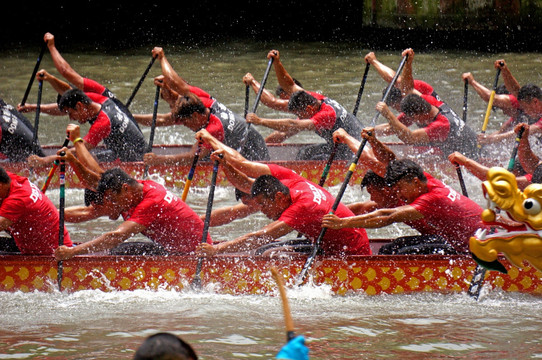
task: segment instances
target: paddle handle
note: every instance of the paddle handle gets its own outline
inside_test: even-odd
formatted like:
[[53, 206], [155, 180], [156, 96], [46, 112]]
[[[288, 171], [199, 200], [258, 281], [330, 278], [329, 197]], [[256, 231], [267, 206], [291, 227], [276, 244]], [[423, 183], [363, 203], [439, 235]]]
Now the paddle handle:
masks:
[[47, 42], [43, 42], [41, 49], [39, 54], [34, 68], [28, 84], [24, 94], [21, 102], [21, 106], [24, 106], [28, 97], [30, 91], [35, 77], [47, 46]]
[[487, 107], [485, 116], [482, 128], [482, 134], [485, 133], [488, 125], [489, 119], [495, 96], [499, 78], [501, 71], [499, 67], [496, 71], [496, 75], [495, 77], [493, 89], [490, 95], [490, 98], [488, 102], [488, 107]]
[[467, 121], [468, 100], [468, 89], [469, 87], [468, 80], [465, 80], [464, 89], [463, 108], [463, 122], [466, 123]]
[[39, 80], [38, 85], [38, 90], [36, 108], [35, 118], [34, 125], [34, 131], [33, 135], [32, 144], [34, 151], [34, 153], [38, 153], [38, 132], [40, 115], [41, 103], [42, 96], [43, 82], [42, 80]]
[[199, 156], [201, 149], [201, 143], [199, 143], [195, 153], [191, 167], [187, 176], [187, 180], [184, 187], [182, 195], [182, 201], [185, 202], [187, 197], [188, 193], [194, 174], [197, 164], [199, 157]]
[[326, 163], [325, 167], [320, 178], [318, 185], [323, 187], [327, 178], [332, 164], [334, 160], [334, 158], [337, 152], [338, 144], [339, 143], [334, 143], [333, 148]]
[[515, 161], [518, 150], [519, 145], [524, 132], [524, 128], [520, 128], [516, 137], [515, 140], [510, 159], [509, 161], [507, 170], [511, 172], [513, 171], [515, 165]]
[[[60, 163], [60, 167], [59, 182], [60, 186], [59, 201], [59, 246], [64, 246], [64, 220], [65, 198], [65, 160], [61, 158]], [[59, 291], [62, 291], [63, 265], [62, 261], [59, 261], [58, 264], [57, 276]], [[62, 151], [59, 155], [63, 156], [66, 154]]]
[[261, 96], [265, 87], [270, 70], [273, 63], [274, 58], [270, 58], [261, 83], [260, 82], [260, 87], [259, 89], [253, 105], [252, 113], [256, 113], [257, 108], [259, 104]]
[[245, 97], [244, 114], [244, 118], [246, 119], [248, 113], [250, 94], [250, 87], [248, 84], [245, 88]]
[[151, 61], [150, 62], [144, 72], [138, 83], [134, 89], [131, 95], [127, 101], [126, 104], [126, 108], [128, 108], [133, 100], [138, 91], [141, 86], [147, 75], [154, 63], [156, 59], [156, 57], [152, 57]]
[[[45, 193], [51, 181], [54, 174], [54, 173], [59, 165], [59, 161], [58, 160], [54, 160], [53, 165], [48, 174], [45, 182], [41, 189], [43, 193]], [[62, 145], [62, 148], [68, 146], [70, 141], [69, 137], [69, 133]]]
[[354, 108], [352, 113], [355, 117], [357, 114], [364, 88], [367, 78], [370, 65], [371, 64], [367, 63], [364, 72], [358, 93]]
[[287, 343], [295, 337], [293, 320], [291, 314], [289, 303], [286, 292], [284, 284], [283, 279], [279, 274], [275, 267], [271, 267], [270, 270], [275, 281], [278, 287], [280, 295], [282, 301], [282, 305], [287, 336]]
[[[149, 141], [148, 150], [149, 153], [153, 151], [153, 145], [155, 133], [157, 117], [158, 106], [160, 95], [160, 86], [156, 86], [155, 98], [154, 99], [153, 108], [152, 121], [151, 125]], [[144, 177], [148, 177], [148, 171], [149, 167], [147, 164], [145, 167], [144, 173]]]

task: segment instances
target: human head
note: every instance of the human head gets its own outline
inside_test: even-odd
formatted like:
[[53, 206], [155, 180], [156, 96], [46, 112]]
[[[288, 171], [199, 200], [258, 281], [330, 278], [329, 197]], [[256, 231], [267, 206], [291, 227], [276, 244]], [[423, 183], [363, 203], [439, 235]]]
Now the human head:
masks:
[[531, 84], [526, 84], [519, 89], [517, 100], [519, 101], [521, 109], [529, 116], [533, 116], [539, 117], [542, 113], [542, 90], [537, 85]]
[[404, 203], [409, 204], [415, 200], [421, 194], [426, 191], [427, 178], [424, 173], [420, 165], [409, 159], [397, 159], [389, 162], [387, 166], [385, 179], [387, 184], [396, 192], [398, 199]]
[[276, 221], [291, 203], [290, 193], [289, 188], [282, 183], [276, 178], [270, 175], [262, 175], [255, 180], [251, 188], [251, 195], [261, 207], [261, 211], [269, 218]]
[[407, 116], [412, 117], [416, 117], [422, 115], [422, 116], [428, 114], [431, 110], [431, 105], [424, 99], [420, 96], [416, 94], [409, 94], [402, 99], [400, 107], [402, 112]]
[[[401, 90], [394, 86], [391, 88], [387, 98], [385, 102], [388, 106], [397, 110], [400, 111], [401, 102], [403, 97], [401, 91]], [[388, 88], [384, 88], [382, 93], [384, 96], [386, 92]]]
[[378, 175], [372, 170], [368, 170], [364, 176], [361, 183], [361, 189], [365, 188], [369, 194], [372, 201], [376, 203], [380, 207], [388, 207], [394, 204], [395, 196], [394, 196], [390, 186], [386, 182], [385, 178]]
[[169, 333], [161, 332], [147, 337], [137, 350], [134, 356], [133, 360], [197, 360], [198, 358], [193, 348], [179, 337]]
[[[281, 87], [283, 86], [278, 85], [275, 91], [276, 96], [280, 98], [281, 99], [289, 99], [289, 94]], [[299, 81], [297, 79], [293, 78], [292, 79], [295, 84], [302, 88], [303, 87]]]
[[80, 123], [85, 123], [88, 119], [92, 117], [88, 112], [87, 107], [92, 104], [92, 100], [80, 89], [75, 88], [66, 91], [58, 100], [58, 106], [61, 111], [66, 111], [70, 119], [78, 121]]
[[130, 198], [128, 197], [126, 192], [129, 188], [138, 184], [138, 182], [127, 174], [121, 169], [117, 167], [117, 168], [108, 169], [102, 174], [97, 186], [96, 193], [98, 199], [97, 203], [108, 207], [111, 211], [109, 216], [112, 220], [118, 218], [122, 212], [126, 210], [129, 205]]
[[176, 121], [177, 122], [181, 123], [194, 131], [200, 130], [205, 125], [201, 122], [201, 118], [205, 120], [207, 109], [197, 95], [191, 93], [183, 96], [179, 96], [175, 103], [172, 114]]
[[256, 201], [254, 197], [250, 196], [252, 195], [244, 192], [236, 188], [235, 189], [235, 195], [236, 201], [242, 200], [240, 201], [245, 205], [250, 206], [255, 205], [259, 206]]
[[302, 90], [293, 93], [290, 98], [288, 104], [288, 110], [292, 112], [301, 118], [308, 118], [312, 117], [313, 113], [320, 107], [320, 101], [308, 93]]

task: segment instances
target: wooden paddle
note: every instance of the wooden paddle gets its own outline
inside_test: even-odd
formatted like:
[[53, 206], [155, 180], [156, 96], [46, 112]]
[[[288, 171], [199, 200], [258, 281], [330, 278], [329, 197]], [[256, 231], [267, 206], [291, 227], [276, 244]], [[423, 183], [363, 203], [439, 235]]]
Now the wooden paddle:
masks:
[[[156, 90], [153, 109], [152, 120], [149, 142], [148, 153], [152, 152], [155, 132], [157, 115], [159, 98], [160, 98], [160, 86], [156, 86]], [[149, 167], [147, 164], [145, 167], [144, 173], [144, 177], [148, 177], [148, 171]]]
[[[60, 163], [59, 160], [54, 160], [53, 165], [48, 174], [45, 182], [41, 190], [44, 194], [45, 193], [49, 185], [56, 170]], [[69, 134], [68, 134], [62, 145], [62, 148], [68, 146], [70, 141], [69, 136]]]
[[21, 106], [24, 106], [28, 97], [30, 91], [35, 77], [37, 73], [40, 64], [43, 57], [44, 53], [47, 48], [47, 42], [43, 42], [41, 49], [34, 68], [28, 84], [22, 100], [21, 102]]
[[[59, 182], [60, 186], [59, 201], [59, 246], [64, 246], [64, 220], [65, 198], [65, 160], [61, 158], [60, 163], [60, 171]], [[62, 284], [61, 286], [63, 275], [63, 261], [58, 261], [58, 265], [57, 278], [59, 291], [62, 291]], [[62, 152], [59, 154], [63, 157], [66, 153]]]
[[151, 61], [150, 62], [144, 72], [138, 83], [134, 89], [131, 95], [127, 101], [126, 104], [126, 108], [129, 108], [130, 105], [147, 75], [154, 63], [156, 59], [156, 57], [152, 57]]
[[[477, 300], [478, 299], [484, 282], [487, 269], [494, 270], [506, 273], [506, 269], [497, 260], [491, 263], [484, 262], [479, 259], [473, 254], [472, 255], [473, 257], [478, 264], [475, 269], [473, 275], [467, 294]], [[511, 155], [508, 166], [507, 170], [511, 172], [513, 169], [515, 164], [515, 160], [520, 142], [523, 135], [524, 130], [522, 127], [518, 132]], [[483, 264], [484, 266], [480, 265]]]
[[[206, 215], [204, 223], [203, 233], [202, 238], [202, 244], [207, 242], [208, 231], [210, 223], [215, 190], [218, 170], [219, 166], [219, 161], [216, 159], [213, 165], [213, 170], [206, 211]], [[203, 257], [199, 257], [195, 273], [191, 286], [194, 289], [201, 289], [201, 274], [203, 259]]]
[[[496, 72], [496, 74], [493, 89], [490, 94], [490, 99], [489, 99], [484, 120], [482, 127], [481, 134], [485, 134], [488, 125], [489, 119], [493, 105], [499, 78], [501, 71], [499, 67]], [[480, 152], [481, 150], [481, 144], [478, 144], [478, 148]], [[503, 63], [500, 64], [504, 65]]]
[[193, 158], [193, 161], [186, 180], [182, 195], [182, 199], [185, 203], [188, 193], [194, 174], [198, 161], [201, 150], [202, 145], [203, 144], [199, 143]]
[[270, 270], [274, 279], [277, 284], [282, 301], [282, 304], [286, 329], [287, 339], [287, 343], [295, 337], [293, 320], [291, 314], [288, 300], [284, 284], [283, 279], [279, 274], [275, 267], [271, 267]]
[[[353, 159], [337, 196], [336, 197], [330, 213], [334, 213], [338, 207], [350, 180], [354, 172], [360, 157], [367, 142], [367, 138], [364, 138], [359, 147], [356, 154]], [[298, 281], [298, 286], [303, 284], [306, 280], [308, 272], [316, 256], [320, 250], [321, 242], [326, 232], [327, 228], [322, 228], [320, 233], [314, 244], [313, 248], [304, 265], [300, 273]], [[402, 60], [396, 73], [389, 85], [381, 101], [385, 102], [388, 97], [392, 87], [394, 86], [406, 62], [408, 55], [406, 55]], [[377, 111], [372, 120], [373, 128], [381, 112]]]

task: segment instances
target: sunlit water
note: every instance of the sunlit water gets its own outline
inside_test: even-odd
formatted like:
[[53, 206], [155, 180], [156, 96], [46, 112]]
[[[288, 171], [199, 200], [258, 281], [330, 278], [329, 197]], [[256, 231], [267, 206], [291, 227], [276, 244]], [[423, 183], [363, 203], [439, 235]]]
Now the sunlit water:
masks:
[[[230, 296], [207, 293], [148, 291], [110, 293], [83, 291], [72, 294], [62, 293], [0, 293], [0, 359], [129, 359], [145, 337], [158, 331], [169, 331], [179, 335], [192, 344], [203, 359], [247, 358], [252, 359], [272, 358], [286, 340], [280, 298], [264, 296]], [[430, 294], [368, 297], [361, 295], [341, 297], [331, 296], [326, 288], [309, 288], [289, 292], [296, 332], [306, 335], [313, 359], [371, 359], [375, 358], [430, 359], [438, 358], [517, 359], [542, 357], [540, 307], [539, 298], [516, 294], [484, 293], [478, 303], [464, 295], [440, 295]], [[319, 91], [340, 102], [348, 109], [353, 109], [365, 65], [362, 58], [369, 50], [353, 44], [296, 43], [255, 43], [234, 42], [204, 47], [164, 46], [166, 54], [176, 70], [191, 83], [206, 90], [233, 110], [242, 114], [244, 106], [244, 87], [241, 78], [248, 71], [260, 82], [267, 64], [266, 55], [269, 49], [277, 48], [288, 71], [308, 89]], [[415, 77], [429, 82], [446, 101], [460, 114], [463, 103], [463, 87], [460, 74], [470, 70], [478, 81], [491, 88], [495, 74], [493, 60], [505, 58], [513, 73], [522, 84], [529, 82], [541, 84], [542, 57], [538, 54], [492, 54], [449, 51], [416, 54], [414, 65]], [[121, 99], [127, 99], [150, 60], [150, 48], [118, 53], [82, 53], [57, 40], [57, 46], [77, 71], [106, 85]], [[37, 41], [36, 48], [17, 49], [0, 55], [0, 96], [8, 103], [17, 104], [22, 98], [40, 46]], [[357, 117], [368, 125], [375, 114], [375, 103], [380, 100], [384, 83], [374, 70], [370, 71]], [[269, 222], [262, 214], [255, 214], [248, 218], [210, 231], [213, 238], [219, 240], [230, 239], [263, 226]], [[42, 144], [61, 144], [69, 119], [41, 115], [38, 135]], [[73, 240], [87, 241], [115, 227], [118, 223], [105, 218], [83, 224], [67, 224]], [[151, 79], [159, 73], [159, 65], [155, 64], [130, 107], [134, 113], [151, 113], [155, 90]], [[194, 134], [183, 126], [157, 129], [155, 143], [194, 143]], [[469, 93], [469, 124], [479, 132], [487, 106], [471, 89]], [[192, 188], [186, 201], [197, 213], [204, 214], [207, 201], [207, 189]], [[370, 237], [391, 237], [414, 233], [407, 226], [396, 225], [369, 232]], [[464, 171], [465, 180], [471, 197], [484, 206], [479, 180]], [[232, 188], [217, 188], [213, 207], [235, 204]], [[399, 53], [376, 52], [377, 58], [395, 69], [401, 60]], [[342, 198], [345, 203], [367, 199], [367, 194], [352, 186]], [[81, 204], [84, 198], [81, 190], [67, 189], [67, 206]], [[500, 111], [492, 113], [487, 133], [495, 131], [506, 118]], [[291, 138], [289, 142], [312, 142], [320, 140], [313, 134], [307, 133]], [[287, 116], [260, 105], [257, 112], [270, 118]], [[57, 99], [51, 88], [45, 84], [42, 102], [51, 102]], [[441, 178], [460, 191], [453, 171]], [[50, 58], [46, 55], [41, 66], [56, 75]], [[277, 83], [272, 71], [266, 87], [274, 89]], [[58, 190], [50, 189], [48, 193], [54, 203], [58, 203]], [[28, 102], [35, 102], [37, 88], [35, 83]], [[158, 110], [165, 112], [167, 107], [162, 100]], [[333, 195], [338, 192], [339, 186], [329, 189]], [[270, 130], [257, 128], [265, 136]], [[171, 189], [180, 195], [183, 189]], [[504, 159], [510, 153], [504, 148]], [[27, 117], [34, 122], [33, 113]]]

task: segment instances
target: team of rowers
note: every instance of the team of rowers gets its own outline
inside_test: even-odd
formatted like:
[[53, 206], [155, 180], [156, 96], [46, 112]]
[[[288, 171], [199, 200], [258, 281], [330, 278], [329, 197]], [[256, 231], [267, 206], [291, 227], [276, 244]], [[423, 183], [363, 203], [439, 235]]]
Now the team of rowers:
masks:
[[[279, 85], [275, 95], [263, 88], [260, 101], [271, 108], [292, 114], [291, 118], [266, 119], [249, 112], [244, 119], [201, 89], [191, 85], [172, 68], [162, 48], [153, 48], [152, 55], [160, 62], [162, 74], [154, 79], [162, 97], [170, 106], [170, 112], [156, 115], [156, 126], [183, 125], [195, 132], [195, 142], [191, 152], [173, 155], [157, 155], [149, 151], [139, 125], [152, 125], [153, 115], [135, 115], [104, 86], [77, 73], [56, 49], [54, 35], [47, 33], [44, 38], [56, 69], [67, 81], [62, 80], [43, 70], [37, 71], [37, 79], [49, 83], [60, 95], [56, 104], [40, 104], [39, 111], [90, 124], [89, 132], [82, 138], [78, 124], [69, 124], [66, 130], [72, 145], [47, 158], [35, 142], [32, 125], [21, 113], [38, 110], [36, 104], [18, 105], [17, 110], [2, 102], [2, 135], [0, 151], [12, 161], [28, 161], [30, 166], [50, 164], [60, 158], [69, 163], [85, 187], [85, 205], [65, 208], [65, 221], [82, 222], [105, 216], [125, 219], [118, 227], [92, 240], [75, 245], [64, 228], [64, 246], [59, 246], [59, 212], [45, 194], [24, 177], [0, 169], [0, 229], [8, 232], [13, 238], [3, 243], [2, 250], [33, 254], [54, 254], [57, 260], [65, 260], [77, 255], [105, 251], [117, 254], [141, 251], [124, 241], [140, 233], [152, 240], [153, 248], [144, 247], [146, 253], [183, 253], [209, 257], [225, 252], [248, 252], [267, 255], [310, 252], [323, 227], [327, 228], [320, 251], [327, 256], [371, 255], [366, 228], [379, 228], [395, 223], [406, 223], [421, 235], [401, 237], [380, 249], [378, 254], [468, 254], [468, 240], [476, 230], [488, 228], [480, 219], [482, 208], [473, 201], [425, 172], [417, 162], [397, 157], [378, 137], [393, 134], [408, 145], [422, 144], [438, 147], [452, 163], [463, 165], [483, 180], [488, 169], [478, 162], [478, 145], [513, 138], [520, 129], [525, 132], [518, 153], [523, 172], [520, 186], [539, 181], [539, 160], [529, 146], [528, 135], [542, 130], [542, 90], [534, 84], [520, 86], [502, 59], [495, 62], [502, 74], [506, 86], [494, 96], [493, 105], [511, 116], [497, 133], [477, 135], [436, 93], [429, 84], [413, 78], [414, 51], [408, 48], [401, 54], [406, 60], [401, 76], [376, 108], [388, 122], [369, 129], [336, 101], [318, 93], [307, 90], [285, 70], [277, 49], [269, 52]], [[214, 241], [209, 234], [202, 243], [205, 217], [197, 214], [173, 192], [150, 179], [135, 179], [119, 168], [104, 170], [99, 163], [106, 161], [144, 161], [146, 165], [167, 164], [190, 164], [196, 152], [219, 163], [241, 204], [212, 211], [209, 226], [219, 226], [260, 211], [273, 221], [262, 228], [229, 241]], [[266, 143], [281, 142], [301, 131], [315, 131], [326, 142], [303, 147], [296, 157], [301, 160], [326, 160], [333, 150], [337, 159], [351, 159], [365, 138], [370, 146], [361, 152], [360, 165], [367, 170], [361, 184], [370, 194], [370, 200], [347, 205], [342, 203], [330, 214], [335, 198], [329, 191], [286, 168], [270, 163]], [[364, 58], [389, 84], [395, 76], [395, 71], [379, 62], [372, 51]], [[474, 80], [472, 74], [466, 73], [462, 77], [488, 102], [492, 92]], [[260, 92], [260, 84], [248, 73], [242, 80], [256, 92]], [[276, 130], [264, 139], [255, 126], [263, 126]], [[284, 236], [295, 231], [304, 237], [280, 241]], [[507, 228], [524, 226], [502, 218]]]

